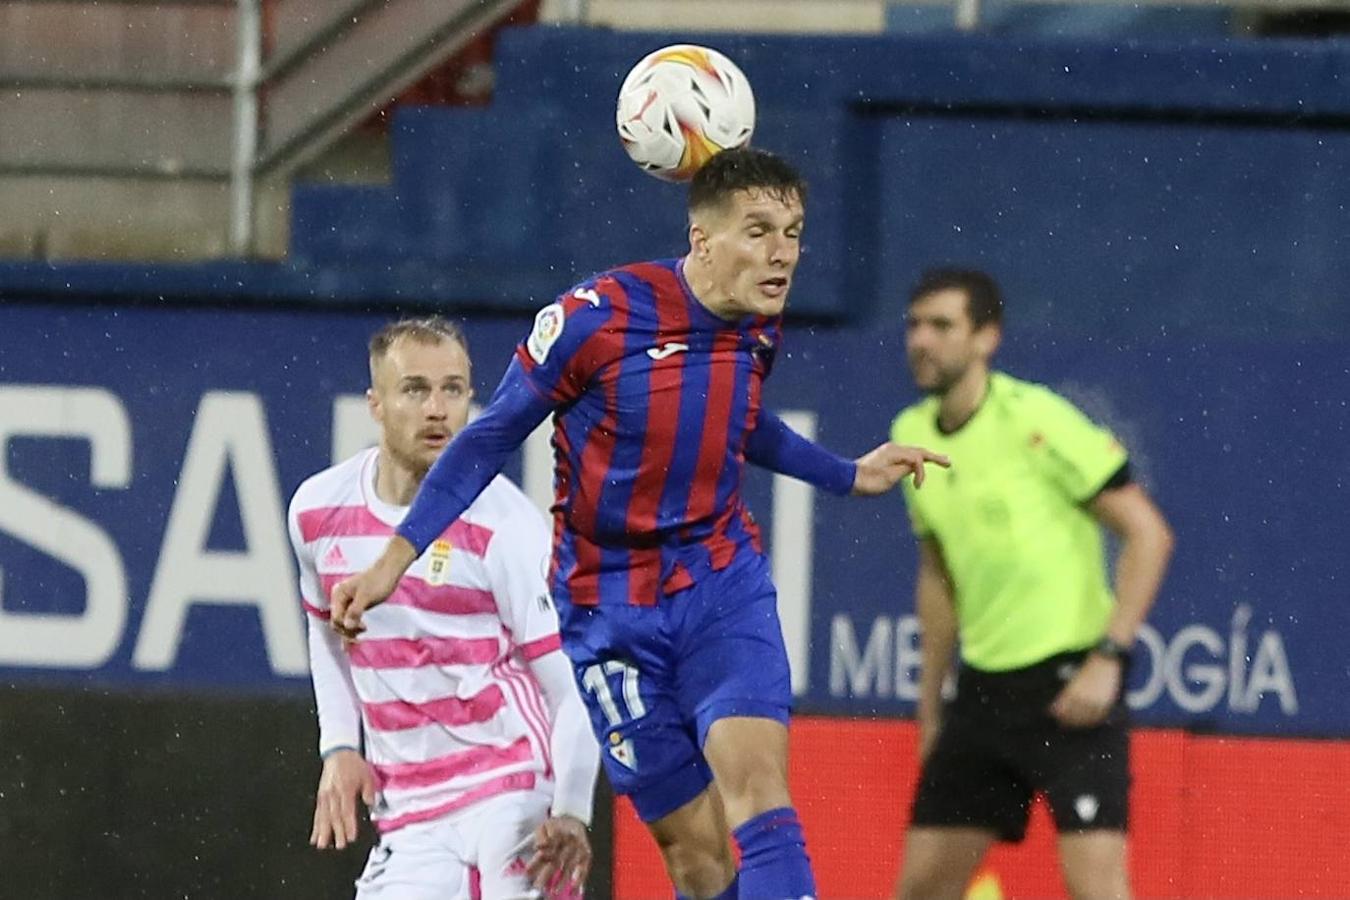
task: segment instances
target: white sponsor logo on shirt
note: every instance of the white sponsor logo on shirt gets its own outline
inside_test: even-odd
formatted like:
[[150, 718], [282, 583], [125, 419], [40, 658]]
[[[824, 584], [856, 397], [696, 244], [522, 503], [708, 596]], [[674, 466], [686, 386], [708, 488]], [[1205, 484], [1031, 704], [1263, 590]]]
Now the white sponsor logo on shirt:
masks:
[[680, 352], [687, 351], [689, 348], [687, 344], [676, 342], [667, 342], [661, 346], [649, 348], [646, 352], [648, 356], [655, 360], [661, 360]]

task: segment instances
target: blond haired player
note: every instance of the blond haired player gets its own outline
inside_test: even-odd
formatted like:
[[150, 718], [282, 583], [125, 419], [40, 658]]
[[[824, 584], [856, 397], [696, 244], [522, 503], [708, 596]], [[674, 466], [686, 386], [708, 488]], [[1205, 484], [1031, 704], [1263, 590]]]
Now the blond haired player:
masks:
[[550, 541], [542, 516], [513, 484], [499, 476], [410, 568], [387, 603], [367, 617], [369, 629], [354, 641], [343, 641], [327, 626], [331, 585], [369, 566], [399, 523], [426, 472], [468, 418], [471, 397], [470, 360], [463, 335], [455, 325], [435, 317], [390, 324], [371, 337], [369, 406], [381, 434], [379, 445], [311, 477], [299, 487], [290, 505], [289, 524], [306, 612], [323, 763], [310, 842], [318, 848], [344, 848], [357, 837], [357, 798], [368, 805], [380, 838], [356, 887], [359, 900], [534, 897], [539, 887], [559, 896], [580, 888], [591, 864], [587, 832], [599, 754], [560, 643], [557, 617], [544, 579]]

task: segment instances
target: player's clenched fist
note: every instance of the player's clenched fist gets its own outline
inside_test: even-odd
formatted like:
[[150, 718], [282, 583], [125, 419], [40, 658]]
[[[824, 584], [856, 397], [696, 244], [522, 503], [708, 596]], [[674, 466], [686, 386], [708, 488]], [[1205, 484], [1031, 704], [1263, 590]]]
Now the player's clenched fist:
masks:
[[857, 468], [853, 490], [854, 495], [876, 495], [890, 491], [903, 477], [913, 474], [916, 489], [922, 485], [925, 475], [925, 464], [932, 463], [946, 468], [951, 466], [948, 457], [922, 448], [904, 446], [886, 442], [856, 460]]
[[336, 584], [330, 594], [331, 625], [344, 639], [353, 640], [364, 630], [363, 615], [369, 609], [385, 601], [395, 590], [400, 579], [417, 556], [414, 549], [403, 537], [394, 537], [376, 562], [369, 568]]

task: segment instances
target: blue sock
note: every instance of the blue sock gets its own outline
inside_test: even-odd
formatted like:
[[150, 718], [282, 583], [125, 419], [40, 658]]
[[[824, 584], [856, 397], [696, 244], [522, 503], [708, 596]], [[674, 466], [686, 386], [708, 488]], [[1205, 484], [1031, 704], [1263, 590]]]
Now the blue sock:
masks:
[[789, 806], [762, 812], [733, 831], [741, 852], [741, 865], [739, 871], [740, 896], [749, 900], [780, 900], [815, 897], [816, 888], [805, 846], [804, 836], [796, 811]]
[[[726, 889], [709, 900], [738, 900], [738, 886], [739, 876], [737, 875]], [[689, 897], [676, 891], [676, 900], [692, 900]]]

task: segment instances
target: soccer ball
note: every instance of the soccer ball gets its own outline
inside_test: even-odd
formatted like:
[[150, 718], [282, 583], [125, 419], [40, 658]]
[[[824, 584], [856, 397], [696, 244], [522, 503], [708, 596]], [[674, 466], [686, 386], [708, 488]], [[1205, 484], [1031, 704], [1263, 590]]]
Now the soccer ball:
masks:
[[750, 84], [739, 68], [720, 52], [696, 45], [673, 45], [652, 52], [634, 66], [625, 79], [619, 92], [616, 116], [618, 132], [626, 152], [644, 171], [668, 181], [686, 181], [717, 152], [746, 145], [752, 136], [755, 119], [755, 104]]

